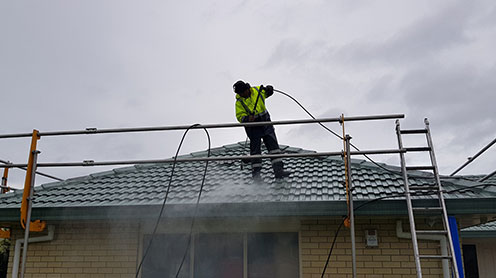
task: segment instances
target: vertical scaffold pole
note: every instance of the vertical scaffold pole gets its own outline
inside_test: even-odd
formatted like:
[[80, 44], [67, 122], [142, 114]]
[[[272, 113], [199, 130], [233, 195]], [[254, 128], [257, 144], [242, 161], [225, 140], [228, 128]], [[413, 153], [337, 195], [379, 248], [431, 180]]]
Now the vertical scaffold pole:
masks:
[[351, 137], [345, 131], [345, 118], [343, 113], [340, 119], [340, 124], [342, 125], [343, 137], [342, 135], [343, 145], [343, 157], [345, 169], [346, 201], [347, 199], [348, 213], [347, 217], [344, 221], [344, 226], [350, 229], [350, 233], [352, 248], [352, 270], [353, 278], [357, 278], [356, 263], [356, 252], [355, 231], [353, 205], [352, 191], [351, 168], [351, 154], [350, 150], [351, 142], [350, 144]]
[[348, 135], [345, 136], [346, 148], [346, 154], [345, 158], [347, 163], [346, 164], [347, 169], [346, 170], [346, 177], [348, 185], [349, 207], [350, 234], [351, 238], [352, 250], [352, 270], [353, 278], [357, 278], [356, 259], [356, 250], [355, 227], [354, 218], [353, 195], [353, 189], [351, 175], [351, 164], [350, 147], [350, 143], [351, 137]]
[[36, 172], [37, 157], [39, 152], [37, 150], [37, 141], [39, 138], [39, 133], [37, 130], [33, 130], [31, 143], [28, 161], [28, 165], [26, 175], [21, 207], [21, 226], [25, 228], [25, 233], [24, 238], [22, 259], [21, 272], [21, 278], [24, 278], [26, 264], [30, 227], [31, 222], [32, 202], [33, 195], [34, 189], [34, 184]]
[[31, 177], [31, 182], [30, 193], [28, 199], [28, 207], [25, 228], [25, 233], [23, 247], [22, 261], [21, 272], [21, 278], [24, 278], [24, 276], [26, 264], [28, 245], [30, 228], [31, 220], [32, 206], [32, 202], [34, 190], [35, 173], [36, 169], [37, 157], [39, 153], [38, 151], [34, 151], [33, 158], [33, 170], [31, 174], [32, 178]]
[[2, 194], [8, 192], [9, 190], [7, 185], [7, 181], [8, 177], [9, 168], [5, 168], [4, 171], [1, 182], [2, 188], [1, 187], [0, 191]]

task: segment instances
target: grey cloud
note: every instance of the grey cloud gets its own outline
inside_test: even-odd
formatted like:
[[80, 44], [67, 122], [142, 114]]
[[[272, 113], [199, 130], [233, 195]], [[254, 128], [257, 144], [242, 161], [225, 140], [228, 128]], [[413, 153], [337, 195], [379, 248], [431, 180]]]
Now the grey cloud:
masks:
[[474, 15], [472, 6], [468, 6], [463, 2], [457, 2], [440, 9], [431, 15], [425, 15], [407, 27], [397, 31], [387, 39], [382, 41], [378, 40], [372, 41], [355, 40], [339, 47], [335, 42], [323, 39], [318, 39], [311, 41], [306, 41], [295, 38], [285, 39], [279, 42], [273, 50], [267, 64], [276, 65], [295, 65], [303, 63], [310, 63], [314, 66], [339, 63], [340, 67], [345, 67], [357, 68], [366, 65], [372, 66], [378, 63], [387, 65], [404, 66], [408, 64], [431, 59], [437, 54], [444, 50], [470, 43], [472, 39], [466, 31], [470, 20]]
[[308, 59], [308, 55], [306, 51], [309, 47], [303, 44], [297, 39], [284, 39], [278, 43], [271, 55], [268, 59], [266, 66], [285, 64], [297, 64], [302, 62], [307, 59]]
[[395, 75], [391, 74], [388, 74], [381, 76], [376, 80], [373, 83], [370, 89], [365, 96], [368, 102], [376, 103], [393, 101], [398, 99], [398, 93], [395, 88], [396, 79], [397, 79]]
[[470, 41], [469, 37], [465, 34], [464, 29], [471, 14], [471, 9], [466, 7], [465, 3], [457, 3], [457, 5], [450, 6], [433, 15], [423, 17], [408, 27], [399, 31], [393, 36], [382, 42], [354, 42], [342, 47], [337, 50], [333, 56], [337, 59], [357, 63], [382, 62], [397, 64], [407, 62], [416, 62], [420, 60], [428, 59], [440, 51], [445, 49], [467, 43]]
[[[445, 67], [438, 65], [432, 65], [429, 67], [418, 68], [405, 76], [400, 84], [400, 89], [404, 90], [405, 100], [415, 109], [427, 111], [430, 110], [435, 110], [444, 115], [443, 120], [449, 120], [458, 119], [462, 125], [474, 119], [474, 117], [481, 119], [491, 119], [495, 116], [494, 111], [494, 102], [490, 101], [495, 99], [496, 81], [494, 77], [496, 73], [496, 66], [489, 70], [478, 69], [470, 66], [458, 67]], [[475, 109], [477, 113], [469, 113]]]
[[[413, 114], [418, 115], [425, 115], [433, 117], [441, 124], [440, 129], [449, 130], [457, 136], [452, 144], [464, 144], [475, 138], [483, 138], [489, 136], [494, 136], [493, 132], [496, 125], [496, 121], [494, 109], [496, 85], [494, 78], [496, 74], [496, 67], [486, 70], [478, 69], [470, 66], [462, 67], [447, 67], [431, 65], [428, 69], [420, 68], [407, 74], [402, 80], [398, 89], [403, 92], [404, 100]], [[465, 128], [470, 125], [469, 129]]]
[[478, 12], [474, 19], [472, 22], [473, 27], [482, 27], [485, 29], [493, 29], [495, 28], [496, 18], [496, 5], [493, 1], [489, 1], [486, 3], [482, 3], [479, 7]]

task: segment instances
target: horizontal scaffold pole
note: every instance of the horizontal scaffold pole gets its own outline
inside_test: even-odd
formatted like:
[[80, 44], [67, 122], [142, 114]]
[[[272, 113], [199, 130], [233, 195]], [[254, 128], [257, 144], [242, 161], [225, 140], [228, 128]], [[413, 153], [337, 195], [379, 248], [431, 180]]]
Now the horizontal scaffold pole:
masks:
[[488, 144], [476, 154], [468, 159], [465, 163], [452, 173], [448, 176], [453, 176], [463, 169], [464, 168], [469, 164], [473, 162], [473, 161], [487, 150], [496, 143], [496, 138]]
[[495, 175], [496, 175], [496, 170], [494, 171], [493, 172], [478, 180], [478, 182], [483, 182], [490, 178], [491, 177]]
[[[50, 136], [75, 135], [114, 133], [141, 132], [160, 131], [195, 129], [229, 128], [234, 127], [251, 127], [267, 125], [278, 125], [301, 124], [332, 122], [339, 122], [344, 121], [340, 116], [336, 118], [309, 119], [297, 120], [289, 120], [265, 122], [234, 123], [214, 124], [183, 125], [175, 126], [140, 127], [134, 128], [119, 128], [107, 129], [87, 128], [84, 130], [60, 131], [46, 132], [39, 132], [39, 136], [43, 137]], [[354, 121], [379, 120], [394, 119], [404, 118], [404, 114], [390, 114], [388, 115], [354, 116], [344, 117], [345, 122]], [[0, 134], [0, 139], [7, 138], [31, 137], [32, 133], [20, 133], [16, 134]]]
[[[118, 165], [141, 164], [150, 164], [190, 162], [213, 161], [224, 161], [257, 159], [259, 158], [264, 159], [287, 158], [312, 157], [342, 156], [343, 152], [317, 152], [313, 153], [290, 153], [278, 154], [256, 155], [230, 156], [204, 157], [183, 157], [175, 159], [173, 158], [167, 159], [145, 160], [132, 160], [97, 162], [90, 160], [79, 162], [43, 163], [38, 163], [36, 167], [68, 167], [91, 166], [105, 166]], [[400, 149], [387, 149], [383, 150], [355, 151], [350, 152], [350, 155], [361, 155], [384, 154], [394, 154], [407, 152], [406, 150]], [[25, 167], [27, 164], [10, 164], [6, 165], [0, 165], [0, 168], [19, 167]]]
[[[47, 174], [37, 171], [35, 173], [42, 176], [56, 180], [61, 181], [63, 181], [63, 179]], [[5, 161], [0, 159], [0, 163], [7, 164], [12, 164], [8, 161]], [[26, 167], [15, 167], [26, 171], [27, 170]]]

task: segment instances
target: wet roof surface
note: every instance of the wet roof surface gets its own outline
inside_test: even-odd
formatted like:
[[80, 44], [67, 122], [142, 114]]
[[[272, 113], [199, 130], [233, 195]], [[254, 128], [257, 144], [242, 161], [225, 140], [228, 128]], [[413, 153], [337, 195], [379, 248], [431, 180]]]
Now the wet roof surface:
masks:
[[[201, 203], [235, 203], [325, 201], [345, 201], [344, 165], [341, 157], [314, 158], [284, 158], [286, 169], [291, 171], [291, 176], [279, 182], [275, 182], [269, 160], [264, 160], [262, 174], [265, 183], [257, 184], [251, 179], [250, 166], [237, 161], [209, 162], [206, 178], [201, 197]], [[35, 188], [34, 207], [42, 208], [156, 205], [162, 204], [169, 184], [172, 168], [172, 164], [154, 164], [118, 168], [113, 170], [42, 185]], [[354, 200], [369, 200], [405, 192], [403, 181], [398, 167], [381, 164], [387, 171], [367, 161], [352, 159], [352, 181], [354, 188]], [[173, 204], [196, 203], [205, 169], [205, 162], [183, 162], [177, 163], [166, 203]], [[496, 197], [496, 193], [491, 185], [480, 187], [480, 183], [468, 178], [450, 178], [442, 181], [445, 190], [452, 193], [445, 194], [445, 198], [473, 198]], [[211, 156], [220, 156], [245, 155], [250, 152], [244, 141], [233, 144], [211, 149]], [[0, 195], [0, 207], [5, 208], [19, 207], [22, 191]], [[431, 175], [423, 172], [415, 172], [415, 176], [409, 182], [414, 185], [426, 185], [432, 183]], [[303, 153], [311, 151], [280, 145], [284, 153]], [[207, 151], [202, 151], [181, 157], [196, 157], [207, 156]], [[415, 198], [432, 198], [429, 196], [419, 196]]]

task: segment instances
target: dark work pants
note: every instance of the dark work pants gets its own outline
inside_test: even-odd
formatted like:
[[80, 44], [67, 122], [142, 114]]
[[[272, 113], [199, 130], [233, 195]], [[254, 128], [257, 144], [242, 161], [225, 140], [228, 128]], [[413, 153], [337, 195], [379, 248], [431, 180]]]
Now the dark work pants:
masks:
[[[261, 154], [261, 145], [262, 139], [270, 155], [271, 154], [276, 154], [281, 153], [273, 126], [269, 126], [253, 127], [249, 127], [245, 128], [247, 134], [250, 140], [250, 155], [257, 155]], [[272, 167], [276, 176], [277, 176], [283, 172], [283, 163], [282, 158], [278, 158], [274, 159], [271, 159]], [[252, 170], [252, 174], [255, 175], [259, 174], [262, 168], [262, 159], [258, 158], [259, 159], [251, 159]], [[270, 121], [270, 116], [267, 114], [266, 116], [256, 121]]]

